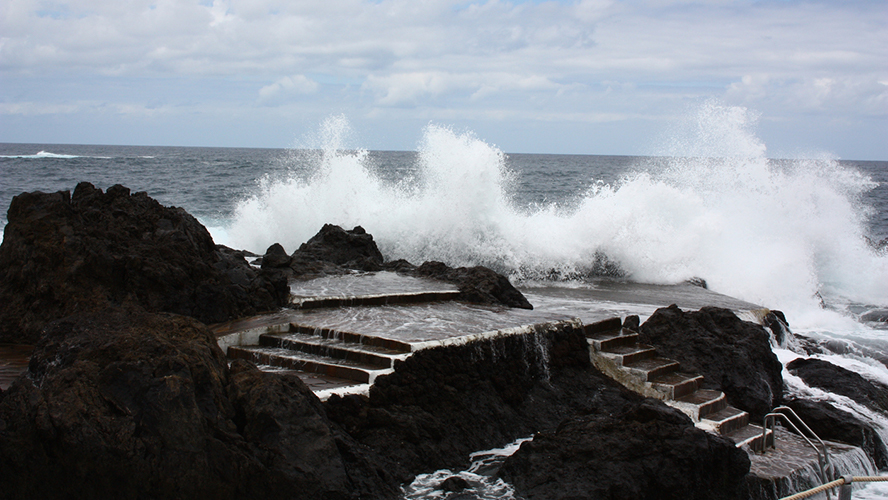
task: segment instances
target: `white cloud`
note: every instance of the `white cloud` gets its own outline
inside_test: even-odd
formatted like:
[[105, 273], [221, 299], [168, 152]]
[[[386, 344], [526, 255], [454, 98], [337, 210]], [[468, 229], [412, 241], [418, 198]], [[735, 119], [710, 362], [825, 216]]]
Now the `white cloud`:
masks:
[[[121, 81], [142, 82], [115, 93], [116, 104], [139, 106], [140, 101], [180, 102], [239, 108], [246, 115], [257, 103], [269, 108], [309, 104], [299, 96], [312, 95], [313, 107], [366, 116], [380, 116], [379, 108], [412, 110], [415, 120], [465, 116], [512, 117], [541, 122], [559, 116], [663, 120], [676, 114], [689, 100], [717, 97], [761, 111], [764, 117], [787, 119], [814, 112], [858, 122], [886, 115], [885, 84], [888, 79], [888, 32], [884, 28], [884, 2], [790, 2], [650, 0], [631, 2], [592, 0], [534, 2], [441, 0], [300, 0], [81, 0], [77, 1], [5, 0], [0, 5], [0, 99], [5, 109], [68, 109], [69, 103], [93, 99], [73, 92], [77, 89]], [[180, 96], [164, 81], [199, 81], [206, 93]]]
[[319, 87], [318, 83], [303, 75], [294, 75], [282, 78], [269, 85], [262, 87], [259, 91], [259, 96], [260, 102], [267, 103], [274, 102], [292, 95], [305, 94], [311, 94], [317, 91]]

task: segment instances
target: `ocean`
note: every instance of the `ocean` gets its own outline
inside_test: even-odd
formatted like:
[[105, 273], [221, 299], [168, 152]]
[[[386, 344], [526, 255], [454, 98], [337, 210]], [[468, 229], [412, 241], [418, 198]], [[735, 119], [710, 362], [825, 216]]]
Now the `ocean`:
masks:
[[[289, 254], [327, 223], [367, 229], [388, 259], [403, 258], [415, 263], [438, 259], [454, 266], [484, 264], [508, 275], [516, 285], [539, 294], [552, 289], [600, 289], [608, 283], [678, 284], [690, 279], [704, 279], [710, 290], [785, 313], [793, 332], [820, 340], [837, 340], [851, 347], [844, 353], [823, 358], [888, 385], [888, 324], [874, 319], [888, 307], [888, 162], [841, 160], [817, 153], [793, 159], [769, 159], [766, 145], [743, 124], [722, 116], [718, 122], [699, 120], [692, 131], [667, 140], [656, 156], [634, 156], [508, 154], [470, 132], [428, 125], [415, 151], [367, 151], [352, 143], [348, 122], [334, 116], [321, 126], [316, 138], [292, 149], [262, 149], [31, 144], [0, 144], [0, 206], [6, 207], [19, 192], [69, 190], [85, 180], [103, 189], [117, 183], [148, 194], [164, 204], [183, 207], [207, 226], [217, 243], [262, 254], [272, 243], [281, 243]], [[785, 372], [790, 390], [811, 396], [813, 390]], [[888, 443], [888, 418], [865, 414], [875, 424]], [[846, 408], [854, 404], [835, 395], [816, 394]], [[873, 499], [888, 492], [875, 486], [866, 488]], [[799, 354], [775, 348], [785, 362]], [[5, 209], [0, 216], [0, 228], [7, 224]]]

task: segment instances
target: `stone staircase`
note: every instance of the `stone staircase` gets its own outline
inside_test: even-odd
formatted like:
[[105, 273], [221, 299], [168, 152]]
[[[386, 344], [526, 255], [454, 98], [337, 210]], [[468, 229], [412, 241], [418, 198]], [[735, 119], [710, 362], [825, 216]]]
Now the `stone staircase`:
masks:
[[753, 451], [762, 450], [762, 428], [749, 422], [749, 413], [728, 405], [724, 393], [702, 388], [703, 377], [697, 374], [683, 373], [677, 361], [658, 356], [655, 348], [638, 342], [638, 334], [622, 327], [620, 317], [583, 326], [590, 348], [590, 357], [594, 366], [629, 389], [648, 397], [656, 398], [688, 415], [697, 427], [729, 438], [739, 447], [747, 447]]
[[269, 371], [293, 371], [305, 379], [310, 379], [313, 374], [322, 376], [326, 387], [371, 384], [377, 376], [393, 372], [394, 360], [406, 358], [412, 350], [410, 344], [393, 340], [328, 329], [302, 326], [292, 322], [277, 332], [258, 335], [258, 345], [228, 347], [228, 357], [232, 359], [245, 359]]

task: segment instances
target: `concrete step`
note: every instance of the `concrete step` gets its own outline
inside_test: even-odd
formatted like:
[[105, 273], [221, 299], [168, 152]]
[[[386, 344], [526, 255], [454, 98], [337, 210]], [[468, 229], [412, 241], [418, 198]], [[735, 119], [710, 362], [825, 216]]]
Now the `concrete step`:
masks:
[[364, 335], [327, 328], [316, 327], [300, 325], [296, 323], [290, 323], [289, 329], [289, 333], [296, 333], [315, 336], [327, 339], [378, 347], [392, 351], [407, 353], [411, 352], [412, 348], [411, 344], [406, 342]]
[[617, 336], [622, 329], [622, 319], [619, 317], [615, 317], [593, 323], [584, 325], [584, 333], [589, 338], [595, 338], [598, 336], [607, 334], [611, 332], [616, 332]]
[[659, 375], [651, 379], [652, 386], [664, 395], [664, 399], [670, 400], [682, 397], [691, 394], [699, 389], [702, 384], [703, 377], [699, 375], [680, 372], [679, 371]]
[[651, 357], [627, 364], [622, 365], [625, 370], [634, 376], [639, 378], [644, 381], [649, 382], [653, 379], [659, 376], [678, 371], [680, 367], [679, 363], [671, 359], [658, 357]]
[[267, 334], [259, 336], [259, 345], [265, 347], [281, 348], [315, 355], [347, 360], [374, 366], [378, 368], [392, 368], [395, 359], [403, 359], [404, 353], [378, 346], [353, 343], [313, 335], [297, 333], [287, 334]]
[[638, 334], [627, 330], [622, 331], [611, 331], [596, 335], [591, 337], [587, 335], [587, 338], [595, 351], [605, 351], [619, 347], [636, 345], [638, 342]]
[[[763, 431], [762, 427], [754, 424], [748, 424], [748, 425], [728, 433], [725, 436], [732, 440], [737, 447], [746, 447], [755, 452], [761, 452], [763, 440]], [[768, 429], [767, 436], [769, 445], [773, 443], [774, 436], [772, 431]]]
[[686, 414], [696, 423], [706, 416], [724, 409], [727, 407], [727, 401], [725, 395], [719, 391], [700, 389], [690, 394], [665, 403], [680, 410]]
[[319, 373], [263, 365], [263, 371], [276, 374], [288, 374], [296, 376], [302, 380], [311, 390], [317, 394], [323, 391], [339, 390], [352, 387], [356, 387], [362, 385], [358, 381], [329, 376]]
[[332, 308], [360, 306], [376, 306], [400, 304], [412, 304], [432, 302], [457, 300], [460, 294], [456, 289], [452, 291], [439, 291], [413, 292], [386, 294], [373, 294], [350, 296], [310, 297], [290, 296], [289, 303], [291, 308], [300, 309]]
[[726, 408], [709, 414], [701, 418], [698, 426], [711, 431], [717, 434], [726, 435], [748, 425], [749, 421], [749, 413], [731, 406], [727, 406]]
[[376, 376], [391, 372], [391, 369], [380, 369], [380, 367], [348, 360], [325, 357], [280, 348], [247, 346], [230, 346], [228, 350], [228, 357], [232, 359], [244, 359], [259, 365], [269, 365], [274, 367], [322, 374], [326, 376], [355, 381], [361, 383], [372, 383]]
[[619, 366], [626, 366], [656, 357], [656, 349], [648, 345], [640, 344], [632, 344], [634, 345], [617, 346], [613, 346], [598, 353], [613, 360]]

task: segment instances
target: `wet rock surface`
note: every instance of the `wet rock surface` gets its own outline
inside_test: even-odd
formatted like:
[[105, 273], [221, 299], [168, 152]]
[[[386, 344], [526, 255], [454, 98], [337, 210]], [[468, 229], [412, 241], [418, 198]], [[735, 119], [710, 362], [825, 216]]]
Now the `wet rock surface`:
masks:
[[[874, 425], [829, 402], [799, 399], [794, 398], [787, 403], [818, 436], [824, 439], [852, 444], [861, 447], [874, 461], [877, 467], [881, 469], [888, 467], [888, 448]], [[789, 372], [801, 378], [808, 386], [819, 388], [825, 391], [845, 396], [877, 413], [886, 414], [888, 410], [888, 386], [867, 379], [856, 373], [823, 360], [814, 358], [799, 358], [788, 363], [786, 367]]]
[[367, 271], [376, 271], [381, 270], [384, 259], [373, 239], [361, 226], [357, 226], [348, 232], [337, 225], [325, 224], [318, 233], [302, 245], [293, 255], [292, 259], [321, 260], [335, 264], [346, 268]]
[[460, 291], [460, 298], [465, 301], [484, 304], [499, 304], [517, 308], [532, 309], [533, 307], [521, 293], [511, 285], [507, 278], [487, 268], [480, 266], [469, 268], [464, 267], [452, 268], [440, 262], [425, 262], [415, 270], [414, 275], [421, 277], [432, 278], [451, 283], [457, 286]]
[[789, 407], [805, 422], [818, 437], [825, 440], [847, 443], [862, 448], [873, 460], [877, 468], [881, 470], [888, 468], [888, 450], [878, 431], [869, 424], [862, 421], [850, 413], [840, 409], [829, 402], [792, 398], [784, 403]]
[[730, 404], [749, 413], [753, 421], [759, 421], [773, 408], [781, 403], [783, 388], [782, 365], [771, 349], [768, 332], [759, 325], [740, 320], [731, 310], [707, 306], [697, 311], [683, 311], [674, 305], [667, 308], [658, 309], [640, 328], [641, 332], [639, 341], [656, 347], [659, 355], [679, 361], [683, 371], [703, 375], [705, 388], [719, 390], [725, 393]]
[[111, 305], [136, 304], [150, 311], [169, 312], [190, 316], [206, 323], [218, 322], [278, 308], [286, 302], [286, 281], [272, 279], [248, 265], [242, 253], [216, 246], [207, 230], [183, 209], [162, 206], [144, 193], [131, 194], [128, 188], [116, 185], [104, 192], [87, 183], [79, 183], [72, 196], [68, 191], [52, 193], [24, 193], [14, 198], [10, 206], [0, 253], [0, 331], [0, 342], [35, 343], [46, 323], [71, 314], [96, 311]]
[[695, 428], [687, 417], [655, 400], [647, 400], [621, 387], [590, 366], [584, 334], [569, 327], [535, 332], [534, 336], [505, 337], [419, 352], [398, 365], [394, 374], [378, 379], [369, 396], [332, 397], [325, 405], [329, 416], [360, 442], [399, 463], [405, 472], [418, 473], [465, 465], [470, 452], [497, 447], [521, 437], [536, 436], [505, 462], [500, 472], [522, 498], [688, 498], [741, 499], [750, 459], [730, 441]]
[[234, 362], [231, 369], [211, 333], [199, 322], [183, 316], [147, 313], [136, 308], [104, 310], [99, 314], [68, 318], [51, 324], [36, 349], [26, 374], [16, 380], [0, 401], [0, 498], [394, 498], [401, 479], [387, 473], [386, 462], [331, 425], [320, 402], [297, 377], [266, 374], [247, 363]]
[[411, 474], [467, 465], [469, 453], [499, 447], [520, 437], [527, 437], [542, 429], [554, 429], [563, 419], [592, 411], [616, 412], [628, 402], [641, 400], [640, 396], [626, 390], [591, 367], [585, 338], [581, 329], [565, 328], [538, 331], [531, 335], [499, 337], [458, 346], [439, 347], [420, 351], [398, 364], [393, 374], [378, 378], [368, 397], [362, 396], [331, 397], [325, 404], [329, 416], [359, 441], [398, 463]]
[[261, 260], [262, 270], [282, 272], [288, 277], [304, 280], [359, 271], [371, 272], [385, 270], [412, 276], [434, 279], [456, 285], [460, 292], [459, 300], [486, 305], [501, 305], [532, 310], [532, 304], [502, 275], [484, 266], [452, 268], [441, 262], [427, 262], [418, 267], [404, 260], [385, 262], [372, 236], [359, 226], [349, 231], [331, 224], [325, 224], [319, 232], [288, 257], [280, 244], [271, 245]]
[[563, 422], [554, 432], [540, 432], [504, 462], [499, 474], [514, 486], [518, 494], [527, 500], [542, 499], [550, 500], [583, 498], [594, 499], [745, 499], [745, 478], [751, 466], [747, 454], [728, 440], [695, 428], [689, 418], [656, 400], [629, 403], [617, 414], [598, 412]]
[[820, 388], [826, 391], [846, 396], [859, 403], [876, 411], [884, 412], [888, 411], [888, 387], [878, 382], [867, 380], [859, 374], [820, 359], [812, 358], [798, 358], [785, 365], [789, 372], [800, 377], [808, 386]]

